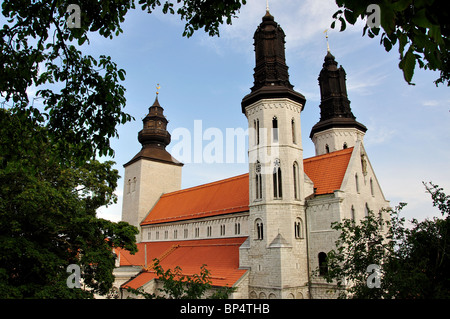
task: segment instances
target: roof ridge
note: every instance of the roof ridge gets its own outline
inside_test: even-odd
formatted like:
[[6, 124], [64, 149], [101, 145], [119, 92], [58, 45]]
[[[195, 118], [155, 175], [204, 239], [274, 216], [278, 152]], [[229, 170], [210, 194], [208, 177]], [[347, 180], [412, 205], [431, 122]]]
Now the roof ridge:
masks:
[[339, 150], [328, 153], [307, 158], [303, 159], [303, 161], [308, 161], [315, 160], [323, 158], [330, 158], [343, 155], [348, 153], [351, 149], [353, 152], [354, 147], [349, 147], [349, 148], [341, 150]]
[[185, 192], [193, 191], [194, 190], [212, 186], [212, 185], [216, 185], [228, 182], [233, 180], [240, 179], [245, 177], [249, 174], [248, 173], [244, 173], [239, 175], [211, 182], [191, 187], [171, 192], [161, 195], [161, 197], [166, 197]]

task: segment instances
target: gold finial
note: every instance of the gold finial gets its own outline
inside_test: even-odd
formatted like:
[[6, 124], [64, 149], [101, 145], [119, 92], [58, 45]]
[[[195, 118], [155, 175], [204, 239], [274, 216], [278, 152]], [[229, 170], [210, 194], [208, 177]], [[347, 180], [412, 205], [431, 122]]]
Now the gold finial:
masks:
[[266, 0], [266, 12], [269, 12], [269, 0]]
[[327, 34], [326, 35], [327, 48], [327, 52], [330, 52], [330, 49], [328, 39], [328, 33], [327, 35], [328, 29], [326, 29], [323, 33]]
[[157, 91], [156, 92], [157, 97], [159, 93], [159, 91], [160, 87], [161, 89], [159, 82], [156, 87]]

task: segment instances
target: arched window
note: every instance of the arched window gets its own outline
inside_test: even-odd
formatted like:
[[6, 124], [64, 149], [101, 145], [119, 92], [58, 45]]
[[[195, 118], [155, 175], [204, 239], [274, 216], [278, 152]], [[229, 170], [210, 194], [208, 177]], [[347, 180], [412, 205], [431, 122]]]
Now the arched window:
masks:
[[256, 239], [261, 240], [264, 238], [263, 223], [261, 219], [257, 219], [255, 222], [255, 227]]
[[382, 210], [379, 210], [379, 217], [378, 215], [380, 226], [380, 230], [383, 230], [384, 228], [384, 224]]
[[355, 210], [353, 205], [352, 204], [351, 211], [351, 220], [354, 221], [355, 221]]
[[368, 204], [369, 203], [365, 203], [365, 216], [367, 217], [369, 214], [370, 210]]
[[278, 142], [278, 121], [276, 116], [274, 116], [272, 120], [272, 128], [273, 138], [273, 142]]
[[346, 142], [344, 142], [343, 147], [343, 149], [347, 149], [348, 147]]
[[327, 154], [330, 153], [330, 149], [328, 144], [325, 145], [325, 150]]
[[262, 197], [262, 188], [261, 169], [261, 165], [259, 161], [256, 162], [255, 171], [255, 191], [256, 195], [255, 198], [257, 199], [261, 199]]
[[356, 172], [355, 176], [355, 180], [356, 192], [359, 193], [359, 184], [358, 175]]
[[370, 185], [371, 195], [374, 196], [374, 189], [373, 180], [374, 179], [370, 178]]
[[281, 172], [280, 163], [279, 159], [276, 159], [275, 162], [273, 173], [273, 182], [274, 194], [274, 198], [282, 198], [282, 179]]
[[235, 234], [238, 235], [240, 234], [240, 223], [235, 223]]
[[259, 145], [260, 137], [259, 120], [260, 119], [256, 119], [255, 121], [254, 119], [255, 136], [255, 145]]
[[303, 224], [301, 219], [299, 218], [297, 218], [294, 224], [294, 230], [295, 238], [298, 239], [304, 238], [303, 233]]
[[129, 194], [131, 191], [131, 179], [128, 179], [127, 186], [127, 193]]
[[137, 180], [135, 176], [133, 179], [132, 186], [132, 191], [133, 193], [136, 189], [136, 184]]
[[298, 166], [297, 162], [294, 162], [293, 167], [293, 181], [294, 193], [294, 197], [295, 199], [299, 199], [299, 189]]
[[297, 144], [296, 139], [295, 121], [292, 117], [291, 123], [292, 135], [292, 140], [293, 144]]
[[326, 261], [327, 256], [326, 253], [322, 252], [321, 251], [318, 255], [319, 267], [319, 275], [322, 276], [326, 275], [328, 272], [327, 259]]

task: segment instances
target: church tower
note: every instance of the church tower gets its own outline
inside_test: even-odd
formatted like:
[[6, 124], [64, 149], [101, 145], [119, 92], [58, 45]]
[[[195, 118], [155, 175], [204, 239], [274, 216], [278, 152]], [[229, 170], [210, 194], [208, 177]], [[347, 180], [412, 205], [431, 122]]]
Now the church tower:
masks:
[[122, 220], [127, 222], [137, 227], [146, 216], [163, 193], [175, 191], [181, 189], [181, 172], [183, 164], [172, 157], [165, 149], [171, 140], [170, 134], [167, 130], [168, 121], [163, 113], [164, 109], [160, 105], [157, 96], [148, 113], [143, 120], [143, 128], [138, 134], [138, 140], [142, 145], [140, 152], [124, 165], [125, 169], [123, 202], [122, 213]]
[[303, 95], [293, 90], [293, 86], [289, 80], [288, 67], [285, 60], [285, 34], [268, 9], [254, 35], [256, 65], [254, 69], [254, 84], [250, 92], [242, 101], [242, 111], [248, 119], [249, 131], [249, 238], [241, 248], [241, 267], [249, 267], [249, 297], [285, 298], [302, 296], [306, 297], [308, 276], [307, 265], [307, 252], [305, 230], [305, 206], [304, 177], [300, 119], [300, 113], [303, 109], [306, 101]]
[[350, 107], [350, 102], [347, 96], [346, 83], [346, 73], [342, 66], [338, 67], [334, 57], [329, 50], [324, 59], [323, 67], [318, 78], [320, 89], [321, 98], [320, 109], [320, 121], [314, 125], [311, 131], [310, 136], [315, 145], [316, 156], [355, 146], [357, 140], [362, 140], [367, 129], [364, 125], [356, 121], [356, 117], [353, 114]]

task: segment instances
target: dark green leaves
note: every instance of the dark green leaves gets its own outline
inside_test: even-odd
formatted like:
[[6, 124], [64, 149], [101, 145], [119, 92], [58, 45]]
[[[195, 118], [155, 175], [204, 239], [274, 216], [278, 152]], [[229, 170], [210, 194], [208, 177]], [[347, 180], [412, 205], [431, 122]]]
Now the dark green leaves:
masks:
[[339, 20], [341, 27], [340, 31], [345, 30], [345, 21], [353, 25], [358, 17], [366, 21], [370, 18], [371, 12], [366, 10], [370, 4], [379, 4], [381, 28], [370, 27], [366, 24], [363, 29], [363, 34], [373, 38], [379, 35], [381, 29], [383, 30], [380, 42], [388, 52], [398, 43], [400, 59], [399, 67], [403, 72], [405, 80], [411, 85], [416, 65], [423, 69], [440, 71], [440, 76], [434, 84], [445, 83], [450, 84], [448, 49], [450, 45], [449, 32], [449, 24], [450, 18], [448, 10], [442, 9], [447, 5], [445, 0], [421, 0], [417, 1], [409, 0], [385, 1], [360, 0], [342, 1], [336, 1], [339, 8], [333, 16], [334, 20], [331, 25], [332, 29], [336, 27], [336, 21]]

